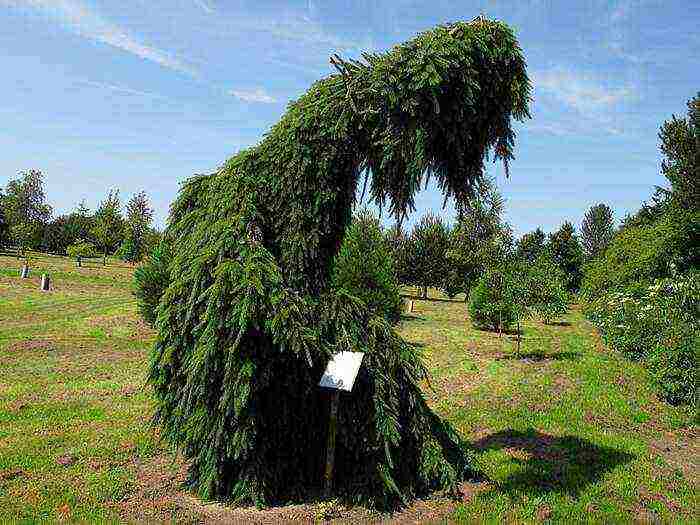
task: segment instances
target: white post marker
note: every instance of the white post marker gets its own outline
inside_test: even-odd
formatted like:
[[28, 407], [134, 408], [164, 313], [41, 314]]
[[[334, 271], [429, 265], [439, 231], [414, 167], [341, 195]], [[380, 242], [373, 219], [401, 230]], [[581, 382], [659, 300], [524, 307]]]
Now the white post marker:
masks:
[[336, 438], [337, 416], [340, 392], [341, 390], [351, 392], [365, 353], [348, 351], [336, 353], [329, 362], [325, 371], [319, 383], [319, 387], [331, 389], [328, 439], [325, 474], [325, 495], [329, 496], [332, 489]]

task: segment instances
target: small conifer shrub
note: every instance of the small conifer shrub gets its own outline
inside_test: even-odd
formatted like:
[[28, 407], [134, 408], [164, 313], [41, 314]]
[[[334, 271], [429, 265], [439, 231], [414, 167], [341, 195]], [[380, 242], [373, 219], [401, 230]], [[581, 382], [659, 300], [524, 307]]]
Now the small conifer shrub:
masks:
[[400, 295], [393, 257], [390, 248], [381, 228], [378, 218], [366, 210], [362, 210], [354, 218], [346, 233], [339, 253], [334, 261], [333, 286], [340, 288], [361, 299], [370, 310], [384, 316], [390, 323], [395, 323], [399, 320], [403, 307], [403, 300]]
[[154, 327], [157, 314], [156, 309], [161, 298], [170, 281], [169, 265], [172, 257], [168, 243], [162, 242], [155, 246], [142, 265], [137, 268], [134, 273], [135, 285], [135, 293], [139, 312], [146, 322]]

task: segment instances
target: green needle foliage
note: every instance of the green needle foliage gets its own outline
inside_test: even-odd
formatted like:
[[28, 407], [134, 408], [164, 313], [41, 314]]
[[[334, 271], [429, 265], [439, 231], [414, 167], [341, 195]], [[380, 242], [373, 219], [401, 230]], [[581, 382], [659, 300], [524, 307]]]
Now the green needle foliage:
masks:
[[137, 268], [134, 273], [135, 288], [134, 293], [136, 297], [139, 313], [149, 325], [154, 326], [156, 319], [156, 309], [162, 296], [170, 281], [169, 267], [172, 259], [169, 243], [161, 242], [151, 252], [142, 265]]
[[174, 254], [168, 270], [172, 279], [155, 308], [157, 336], [150, 366], [150, 380], [157, 402], [155, 420], [164, 439], [179, 446], [190, 461], [190, 482], [202, 497], [263, 504], [306, 497], [320, 486], [323, 476], [329, 396], [317, 384], [330, 358], [337, 351], [365, 352], [364, 362], [352, 393], [341, 394], [335, 468], [335, 494], [387, 508], [436, 489], [454, 490], [467, 471], [467, 456], [459, 436], [429, 410], [418, 384], [427, 376], [417, 350], [399, 337], [388, 322], [352, 296], [331, 286], [332, 263], [348, 225], [361, 174], [366, 174], [372, 199], [401, 219], [414, 207], [414, 195], [431, 175], [446, 196], [465, 204], [483, 173], [483, 166], [490, 150], [507, 165], [513, 150], [512, 119], [527, 118], [530, 89], [524, 58], [511, 29], [503, 23], [481, 19], [439, 26], [384, 54], [365, 54], [363, 61], [331, 59], [338, 72], [315, 83], [285, 114], [258, 145], [237, 154], [214, 174], [189, 179], [173, 206], [165, 238]]
[[377, 217], [367, 210], [361, 210], [354, 218], [347, 231], [334, 265], [333, 276], [333, 287], [342, 289], [359, 298], [374, 312], [384, 316], [391, 323], [397, 323], [403, 310], [403, 301], [400, 294], [392, 252]]

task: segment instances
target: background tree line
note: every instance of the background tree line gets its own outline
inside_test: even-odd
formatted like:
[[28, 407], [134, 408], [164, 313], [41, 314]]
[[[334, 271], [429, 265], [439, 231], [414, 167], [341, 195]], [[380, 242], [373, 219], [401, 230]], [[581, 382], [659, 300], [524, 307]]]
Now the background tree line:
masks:
[[29, 250], [72, 256], [77, 258], [102, 256], [105, 264], [107, 255], [115, 255], [125, 261], [134, 263], [140, 261], [160, 239], [160, 233], [152, 226], [153, 212], [146, 192], [137, 193], [127, 202], [124, 213], [118, 190], [110, 190], [93, 213], [82, 200], [71, 213], [54, 217], [53, 208], [48, 204], [44, 188], [44, 174], [37, 170], [21, 172], [16, 179], [9, 181], [4, 190], [0, 190], [0, 249], [14, 247], [22, 254]]
[[458, 210], [454, 224], [450, 224], [438, 215], [428, 213], [408, 232], [398, 224], [385, 230], [385, 235], [396, 266], [396, 275], [400, 284], [419, 287], [425, 299], [428, 287], [439, 289], [449, 297], [468, 293], [489, 268], [507, 263], [533, 264], [539, 259], [546, 259], [557, 268], [569, 293], [577, 292], [581, 283], [584, 265], [602, 253], [614, 234], [613, 211], [605, 204], [597, 204], [589, 209], [583, 220], [580, 235], [571, 222], [564, 222], [560, 228], [548, 235], [539, 228], [515, 240], [511, 226], [503, 219], [504, 201], [493, 180], [486, 179], [477, 187], [475, 196], [469, 205]]

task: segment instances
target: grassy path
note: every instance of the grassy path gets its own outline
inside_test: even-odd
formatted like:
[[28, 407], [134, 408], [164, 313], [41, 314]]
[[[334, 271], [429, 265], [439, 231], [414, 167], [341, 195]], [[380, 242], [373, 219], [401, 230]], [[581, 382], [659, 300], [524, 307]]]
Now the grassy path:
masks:
[[[153, 407], [148, 391], [143, 388], [147, 351], [154, 335], [137, 317], [129, 283], [132, 269], [120, 267], [74, 268], [71, 262], [60, 258], [40, 259], [30, 281], [17, 279], [17, 259], [0, 257], [0, 454], [0, 522], [69, 519], [86, 521], [109, 520], [200, 522], [242, 520], [264, 523], [332, 518], [352, 523], [359, 520], [480, 522], [613, 522], [654, 521], [691, 523], [700, 513], [698, 497], [698, 433], [689, 410], [670, 407], [657, 399], [642, 368], [604, 349], [590, 325], [574, 310], [559, 327], [527, 322], [519, 355], [512, 337], [474, 330], [465, 319], [465, 304], [446, 300], [416, 301], [416, 311], [406, 316], [399, 327], [404, 337], [422, 346], [432, 379], [425, 392], [436, 411], [449, 418], [472, 447], [478, 476], [464, 484], [462, 501], [456, 502], [435, 496], [392, 516], [376, 516], [365, 510], [326, 503], [293, 505], [262, 511], [201, 503], [181, 488], [186, 466], [158, 445], [147, 424]], [[41, 268], [50, 268], [56, 289], [48, 294], [37, 291]]]

